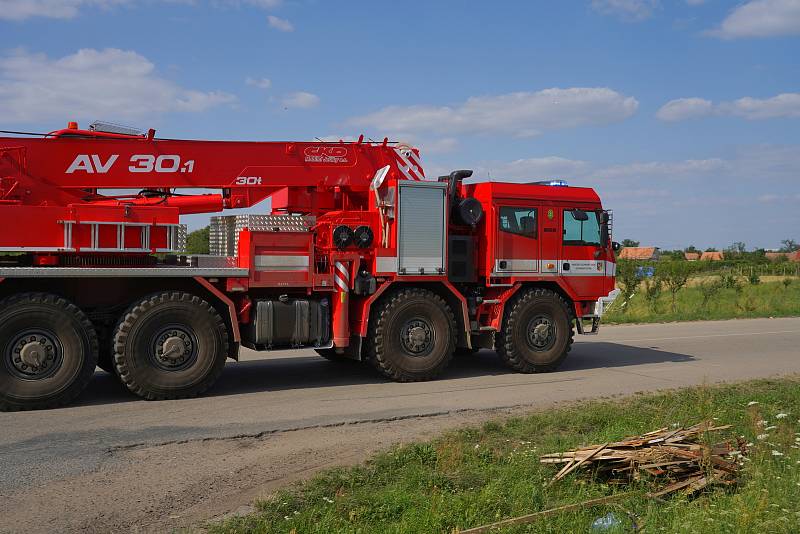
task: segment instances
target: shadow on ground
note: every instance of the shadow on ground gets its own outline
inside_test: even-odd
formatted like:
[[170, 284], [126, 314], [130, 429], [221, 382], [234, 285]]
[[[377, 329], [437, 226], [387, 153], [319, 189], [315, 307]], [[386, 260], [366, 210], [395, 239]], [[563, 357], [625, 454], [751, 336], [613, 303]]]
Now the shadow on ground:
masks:
[[[369, 364], [351, 361], [332, 362], [311, 354], [227, 363], [222, 376], [214, 387], [206, 396], [223, 396], [294, 389], [362, 385], [386, 382]], [[577, 343], [564, 363], [552, 376], [556, 378], [560, 372], [642, 365], [658, 363], [684, 363], [694, 360], [692, 356], [664, 351], [652, 348], [643, 348], [608, 342]], [[448, 369], [439, 380], [451, 380], [513, 374], [493, 351], [483, 350], [476, 354], [467, 356], [456, 356]], [[87, 405], [140, 400], [125, 389], [113, 376], [98, 370], [92, 381], [75, 405]]]

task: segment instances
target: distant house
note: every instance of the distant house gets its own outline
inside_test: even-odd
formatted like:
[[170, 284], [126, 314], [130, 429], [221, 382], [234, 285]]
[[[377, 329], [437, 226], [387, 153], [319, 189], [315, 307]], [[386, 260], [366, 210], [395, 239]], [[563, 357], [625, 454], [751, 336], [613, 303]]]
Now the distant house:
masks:
[[719, 251], [707, 251], [702, 253], [700, 257], [700, 261], [720, 261], [724, 260], [724, 256], [723, 252]]
[[784, 257], [789, 261], [800, 262], [800, 250], [792, 252], [766, 252], [765, 257], [771, 261], [777, 261]]
[[636, 260], [646, 260], [653, 261], [658, 260], [660, 256], [660, 252], [658, 247], [625, 247], [620, 252], [618, 257], [621, 259]]
[[687, 261], [698, 261], [701, 257], [700, 253], [694, 252], [686, 252], [685, 251], [684, 256]]

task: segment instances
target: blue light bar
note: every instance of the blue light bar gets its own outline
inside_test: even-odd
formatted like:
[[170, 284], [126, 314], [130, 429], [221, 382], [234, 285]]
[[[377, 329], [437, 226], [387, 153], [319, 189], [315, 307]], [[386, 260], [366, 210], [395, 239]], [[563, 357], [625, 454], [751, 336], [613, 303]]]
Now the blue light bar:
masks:
[[556, 179], [552, 180], [548, 180], [533, 182], [533, 184], [538, 185], [554, 186], [563, 187], [568, 187], [568, 183], [565, 180]]

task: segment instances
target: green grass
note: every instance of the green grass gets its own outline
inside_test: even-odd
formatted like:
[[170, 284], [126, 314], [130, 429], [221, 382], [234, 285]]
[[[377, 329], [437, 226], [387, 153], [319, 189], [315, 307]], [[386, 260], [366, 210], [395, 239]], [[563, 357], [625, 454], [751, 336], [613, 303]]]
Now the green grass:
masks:
[[[436, 440], [400, 447], [372, 458], [362, 466], [329, 471], [257, 503], [257, 513], [210, 526], [211, 533], [265, 532], [448, 533], [587, 499], [633, 490], [634, 494], [615, 505], [564, 513], [538, 523], [506, 529], [502, 532], [589, 532], [593, 520], [611, 511], [624, 518], [626, 511], [637, 515], [644, 532], [763, 533], [800, 531], [800, 423], [800, 378], [789, 378], [733, 385], [694, 388], [615, 401], [594, 401], [448, 433]], [[734, 428], [720, 439], [741, 435], [754, 444], [740, 476], [740, 484], [733, 488], [716, 488], [691, 499], [679, 494], [661, 502], [644, 497], [653, 482], [644, 480], [632, 486], [614, 487], [574, 474], [548, 487], [556, 468], [538, 463], [538, 455], [582, 445], [605, 442], [675, 424], [688, 425], [713, 417], [721, 424], [733, 424]]]
[[779, 281], [761, 283], [753, 285], [741, 280], [738, 289], [732, 288], [722, 289], [703, 307], [703, 295], [697, 284], [699, 280], [693, 280], [677, 293], [676, 310], [672, 310], [671, 295], [665, 290], [653, 304], [645, 299], [644, 288], [640, 287], [631, 300], [624, 307], [621, 298], [614, 302], [603, 317], [604, 324], [668, 322], [675, 321], [710, 320], [741, 318], [800, 316], [800, 278], [787, 278], [792, 282], [787, 286]]

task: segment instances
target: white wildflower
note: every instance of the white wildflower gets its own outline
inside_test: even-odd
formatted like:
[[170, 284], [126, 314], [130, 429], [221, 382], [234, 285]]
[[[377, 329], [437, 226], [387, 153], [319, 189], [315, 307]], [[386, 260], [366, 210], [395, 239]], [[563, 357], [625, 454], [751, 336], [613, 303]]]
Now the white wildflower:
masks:
[[759, 402], [757, 401], [751, 401], [749, 402], [748, 402], [747, 406], [751, 406], [759, 404]]
[[760, 434], [756, 436], [756, 439], [761, 440], [765, 440], [770, 436], [767, 434]]
[[774, 430], [778, 427], [773, 425], [768, 427], [767, 427], [763, 430], [768, 431]]
[[778, 419], [782, 419], [788, 417], [789, 414], [787, 413], [778, 413], [775, 417]]
[[779, 451], [775, 450], [772, 450], [772, 455], [778, 457], [783, 456], [783, 453]]

